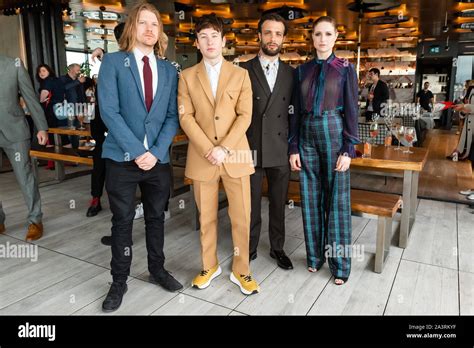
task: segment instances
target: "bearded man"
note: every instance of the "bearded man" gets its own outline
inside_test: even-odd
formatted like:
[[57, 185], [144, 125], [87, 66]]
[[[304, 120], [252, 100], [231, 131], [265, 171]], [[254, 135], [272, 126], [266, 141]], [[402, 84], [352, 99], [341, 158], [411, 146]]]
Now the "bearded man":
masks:
[[255, 172], [251, 177], [251, 215], [249, 257], [251, 261], [257, 258], [257, 249], [262, 224], [261, 211], [262, 185], [264, 175], [268, 178], [269, 222], [270, 256], [276, 260], [278, 266], [286, 270], [293, 269], [292, 263], [283, 250], [285, 238], [285, 211], [290, 173], [288, 157], [288, 126], [291, 115], [291, 105], [293, 86], [293, 69], [279, 59], [279, 55], [287, 33], [287, 23], [279, 14], [266, 14], [260, 20], [258, 26], [258, 36], [260, 43], [260, 50], [258, 56], [240, 66], [248, 70], [251, 82], [253, 95], [253, 103], [252, 122], [247, 131], [247, 137], [254, 156]]

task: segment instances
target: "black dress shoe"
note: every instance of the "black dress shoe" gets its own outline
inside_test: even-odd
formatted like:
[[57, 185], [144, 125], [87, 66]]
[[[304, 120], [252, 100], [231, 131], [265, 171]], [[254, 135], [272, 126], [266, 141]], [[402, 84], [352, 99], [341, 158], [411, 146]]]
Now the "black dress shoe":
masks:
[[177, 281], [168, 271], [164, 270], [154, 274], [150, 274], [150, 281], [151, 281], [160, 285], [165, 289], [171, 292], [175, 292], [179, 290], [184, 289], [183, 288], [182, 284]]
[[249, 260], [252, 261], [256, 259], [257, 257], [258, 256], [256, 250], [255, 252], [251, 252], [249, 255]]
[[282, 251], [275, 251], [271, 250], [270, 255], [273, 258], [277, 260], [277, 265], [281, 268], [287, 270], [293, 269], [293, 266], [291, 261], [282, 249]]
[[102, 308], [104, 312], [112, 312], [118, 309], [122, 302], [123, 295], [127, 292], [128, 288], [126, 283], [113, 282], [107, 295], [103, 303]]
[[111, 236], [104, 236], [101, 238], [101, 242], [103, 245], [110, 246], [111, 246], [111, 242], [112, 238]]
[[93, 198], [89, 207], [86, 214], [87, 217], [91, 217], [95, 216], [102, 210], [100, 202], [101, 201], [97, 198]]

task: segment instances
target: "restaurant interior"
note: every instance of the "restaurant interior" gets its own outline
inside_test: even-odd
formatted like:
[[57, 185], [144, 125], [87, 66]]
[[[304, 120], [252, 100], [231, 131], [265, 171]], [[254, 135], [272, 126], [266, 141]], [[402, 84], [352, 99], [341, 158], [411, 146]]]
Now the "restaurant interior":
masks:
[[[359, 204], [352, 203], [352, 241], [355, 252], [351, 280], [342, 288], [334, 285], [327, 266], [313, 275], [306, 271], [299, 177], [297, 171], [291, 174], [286, 211], [286, 248], [296, 268], [289, 272], [279, 269], [268, 254], [268, 201], [263, 188], [262, 229], [258, 260], [252, 261], [253, 274], [261, 283], [261, 294], [245, 297], [225, 279], [217, 278], [210, 291], [197, 291], [190, 286], [192, 277], [200, 268], [199, 214], [194, 204], [192, 182], [184, 176], [188, 143], [186, 135], [180, 129], [170, 149], [173, 184], [165, 225], [167, 265], [185, 286], [178, 294], [171, 294], [156, 288], [148, 279], [143, 219], [134, 220], [134, 253], [127, 302], [114, 314], [123, 315], [474, 315], [474, 145], [470, 117], [447, 106], [451, 103], [469, 103], [469, 85], [474, 83], [474, 1], [436, 0], [177, 0], [152, 0], [160, 13], [169, 42], [165, 56], [184, 70], [198, 63], [203, 57], [196, 48], [194, 26], [197, 18], [212, 12], [224, 19], [226, 44], [223, 53], [225, 59], [238, 65], [255, 57], [261, 49], [257, 34], [259, 18], [266, 13], [278, 13], [287, 20], [289, 28], [279, 59], [295, 68], [313, 59], [312, 23], [321, 16], [329, 15], [335, 18], [339, 35], [334, 49], [335, 55], [352, 63], [358, 75], [359, 135], [358, 156], [351, 163], [351, 189], [366, 193], [352, 196]], [[84, 129], [50, 129], [59, 143], [61, 135], [72, 135], [80, 138], [77, 149], [54, 148], [45, 149], [33, 143], [30, 154], [40, 186], [44, 215], [45, 236], [33, 242], [24, 242], [26, 210], [10, 162], [0, 149], [0, 200], [7, 215], [5, 232], [0, 235], [0, 243], [32, 244], [38, 247], [38, 261], [11, 258], [2, 260], [0, 315], [81, 315], [102, 314], [100, 306], [107, 292], [110, 275], [110, 248], [101, 244], [101, 237], [109, 234], [111, 213], [106, 197], [102, 201], [103, 211], [93, 217], [85, 217], [90, 198], [91, 153], [95, 144], [86, 120]], [[99, 74], [100, 61], [90, 59], [94, 50], [100, 48], [106, 53], [120, 50], [113, 29], [127, 18], [127, 11], [136, 0], [88, 0], [0, 0], [0, 54], [22, 59], [37, 91], [36, 67], [42, 63], [50, 65], [57, 76], [66, 74], [68, 64], [79, 63], [83, 72], [92, 79]], [[365, 115], [370, 83], [367, 72], [374, 68], [380, 69], [380, 79], [388, 85], [391, 105], [387, 114], [369, 121]], [[219, 210], [219, 257], [223, 268], [230, 268], [233, 250], [225, 193], [221, 191]], [[420, 107], [416, 97], [428, 81], [433, 97], [431, 112]], [[78, 294], [76, 302], [65, 301], [71, 294]], [[54, 163], [52, 170], [47, 170], [49, 161]], [[406, 128], [415, 130], [407, 136]]]

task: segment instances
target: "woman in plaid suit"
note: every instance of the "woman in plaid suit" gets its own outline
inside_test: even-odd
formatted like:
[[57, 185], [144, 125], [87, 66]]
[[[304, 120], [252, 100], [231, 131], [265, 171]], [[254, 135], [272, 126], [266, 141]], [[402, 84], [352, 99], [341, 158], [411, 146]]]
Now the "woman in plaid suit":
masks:
[[332, 52], [337, 36], [336, 22], [332, 17], [324, 16], [314, 22], [312, 38], [317, 55], [313, 60], [298, 67], [295, 72], [295, 113], [290, 119], [290, 163], [293, 170], [300, 171], [300, 185], [308, 270], [313, 273], [320, 269], [327, 259], [329, 267], [337, 285], [345, 284], [349, 276], [351, 263], [350, 254], [351, 236], [350, 175], [348, 171], [351, 161], [355, 156], [354, 144], [360, 143], [357, 136], [358, 116], [358, 85], [357, 76], [353, 65], [342, 59], [336, 58]]

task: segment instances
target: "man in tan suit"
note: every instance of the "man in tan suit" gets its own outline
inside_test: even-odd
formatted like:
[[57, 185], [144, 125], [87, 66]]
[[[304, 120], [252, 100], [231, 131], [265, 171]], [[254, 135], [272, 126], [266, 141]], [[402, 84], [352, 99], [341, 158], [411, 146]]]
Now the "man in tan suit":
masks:
[[196, 203], [200, 213], [202, 260], [202, 271], [193, 279], [192, 286], [202, 290], [209, 286], [212, 280], [222, 272], [217, 257], [217, 226], [219, 182], [222, 180], [229, 204], [229, 215], [231, 220], [234, 249], [234, 258], [230, 278], [246, 296], [260, 291], [258, 284], [250, 275], [249, 262], [250, 191], [250, 175], [254, 173], [254, 167], [246, 134], [252, 118], [252, 100], [251, 83], [247, 71], [228, 62], [222, 57], [222, 49], [225, 45], [222, 20], [214, 15], [205, 15], [196, 24], [196, 45], [204, 57], [200, 63], [183, 71], [179, 81], [178, 96], [178, 104], [181, 126], [189, 139], [185, 176], [193, 180]]

